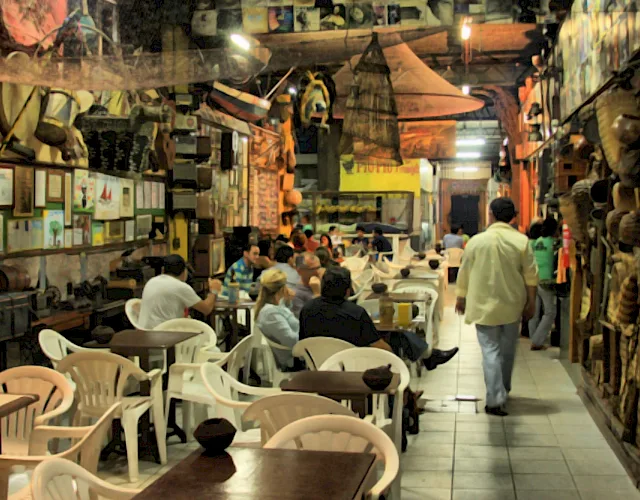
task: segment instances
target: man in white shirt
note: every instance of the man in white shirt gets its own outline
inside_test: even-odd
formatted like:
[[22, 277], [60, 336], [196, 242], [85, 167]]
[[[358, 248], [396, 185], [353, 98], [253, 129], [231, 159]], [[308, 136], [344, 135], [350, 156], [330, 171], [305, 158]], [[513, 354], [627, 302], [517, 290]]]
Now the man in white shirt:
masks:
[[217, 295], [221, 289], [222, 284], [219, 280], [209, 279], [209, 296], [205, 299], [201, 299], [191, 287], [185, 283], [187, 276], [186, 262], [180, 255], [169, 255], [164, 260], [163, 274], [155, 277], [148, 281], [143, 290], [139, 322], [142, 329], [150, 330], [168, 320], [187, 317], [189, 309], [195, 309], [206, 316], [211, 313], [215, 305]]
[[339, 230], [337, 226], [331, 226], [329, 229], [329, 234], [331, 238], [332, 246], [335, 248], [340, 245], [342, 244], [342, 237]]

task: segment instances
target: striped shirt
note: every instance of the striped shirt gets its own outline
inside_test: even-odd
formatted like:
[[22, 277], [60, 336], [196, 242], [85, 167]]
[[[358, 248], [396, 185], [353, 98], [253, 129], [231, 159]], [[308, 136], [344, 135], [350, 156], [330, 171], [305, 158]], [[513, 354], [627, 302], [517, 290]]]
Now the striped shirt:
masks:
[[235, 279], [239, 286], [240, 290], [248, 293], [253, 282], [253, 267], [246, 264], [244, 258], [241, 258], [230, 267], [227, 271], [223, 284], [222, 294], [228, 297], [229, 284], [231, 281], [232, 270], [235, 274]]

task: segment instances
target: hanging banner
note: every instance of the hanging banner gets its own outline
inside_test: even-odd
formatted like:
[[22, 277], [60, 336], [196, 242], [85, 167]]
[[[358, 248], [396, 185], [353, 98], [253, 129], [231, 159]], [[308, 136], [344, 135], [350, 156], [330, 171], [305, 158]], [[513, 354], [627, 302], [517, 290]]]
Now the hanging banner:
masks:
[[400, 142], [400, 149], [402, 158], [406, 160], [412, 158], [416, 159], [425, 158], [430, 160], [451, 158], [455, 158], [456, 152], [456, 120], [447, 120], [445, 121], [429, 121], [399, 122]]
[[355, 162], [351, 156], [341, 156], [340, 191], [361, 191], [372, 192], [395, 191], [410, 191], [420, 195], [420, 161], [416, 159], [405, 160], [404, 165], [398, 167], [377, 165]]

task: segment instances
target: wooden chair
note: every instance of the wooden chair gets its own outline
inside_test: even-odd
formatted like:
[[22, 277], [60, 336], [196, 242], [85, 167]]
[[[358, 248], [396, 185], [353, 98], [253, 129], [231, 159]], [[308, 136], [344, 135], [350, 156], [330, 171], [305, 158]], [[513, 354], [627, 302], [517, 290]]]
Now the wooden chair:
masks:
[[264, 446], [264, 448], [279, 448], [324, 451], [355, 452], [375, 453], [377, 461], [383, 465], [384, 470], [380, 478], [367, 492], [367, 498], [378, 499], [384, 494], [397, 477], [399, 473], [399, 454], [390, 438], [373, 424], [350, 416], [340, 415], [323, 415], [304, 418], [296, 421], [279, 430]]
[[39, 464], [32, 473], [31, 490], [33, 500], [92, 500], [97, 497], [106, 500], [130, 500], [143, 490], [120, 488], [100, 479], [80, 466], [68, 460], [60, 458], [52, 458]]
[[[16, 493], [8, 491], [9, 479], [13, 468], [21, 466], [30, 471], [42, 462], [49, 460], [54, 457], [72, 460], [79, 460], [80, 465], [92, 474], [96, 473], [101, 448], [114, 417], [120, 409], [120, 403], [115, 403], [107, 409], [94, 425], [83, 427], [63, 427], [42, 425], [34, 429], [28, 456], [23, 456], [0, 453], [0, 500], [6, 500], [9, 494]], [[47, 455], [47, 442], [52, 439], [66, 439], [76, 440], [68, 450], [55, 455]], [[26, 481], [12, 480], [16, 485]], [[66, 500], [70, 497], [60, 497]]]
[[311, 337], [297, 342], [292, 351], [293, 356], [304, 359], [307, 367], [307, 369], [315, 371], [331, 356], [336, 353], [346, 349], [354, 348], [354, 345], [346, 341], [340, 339], [329, 337]]
[[15, 394], [31, 394], [39, 397], [38, 401], [2, 419], [0, 429], [2, 440], [2, 453], [10, 455], [28, 455], [30, 451], [33, 429], [56, 421], [72, 407], [74, 400], [74, 390], [68, 379], [63, 375], [49, 368], [36, 366], [22, 366], [0, 371], [0, 392]]
[[[107, 409], [116, 403], [122, 403], [114, 417], [121, 420], [125, 435], [130, 482], [137, 481], [139, 472], [138, 461], [138, 423], [143, 414], [150, 410], [152, 416], [161, 464], [167, 464], [166, 431], [163, 407], [162, 378], [161, 370], [155, 369], [147, 373], [126, 358], [111, 353], [91, 352], [70, 354], [59, 363], [58, 370], [63, 373], [69, 373], [75, 383], [78, 400], [78, 406], [74, 420], [79, 424], [101, 416]], [[130, 378], [140, 382], [150, 382], [150, 396], [125, 396], [125, 387]]]
[[264, 397], [252, 403], [247, 407], [242, 416], [242, 422], [259, 422], [261, 433], [261, 439], [263, 445], [281, 429], [290, 423], [310, 416], [332, 414], [343, 415], [358, 418], [350, 409], [331, 399], [314, 394], [282, 393], [281, 394]]

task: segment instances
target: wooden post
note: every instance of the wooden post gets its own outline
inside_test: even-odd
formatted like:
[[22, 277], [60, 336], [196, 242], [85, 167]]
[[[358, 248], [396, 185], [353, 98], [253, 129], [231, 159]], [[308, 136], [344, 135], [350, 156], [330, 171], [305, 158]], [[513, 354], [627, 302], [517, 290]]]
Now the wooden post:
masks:
[[575, 363], [579, 361], [578, 348], [581, 336], [577, 322], [580, 316], [582, 300], [583, 274], [582, 266], [579, 258], [571, 284], [570, 299], [570, 317], [569, 340], [569, 359], [571, 363]]

